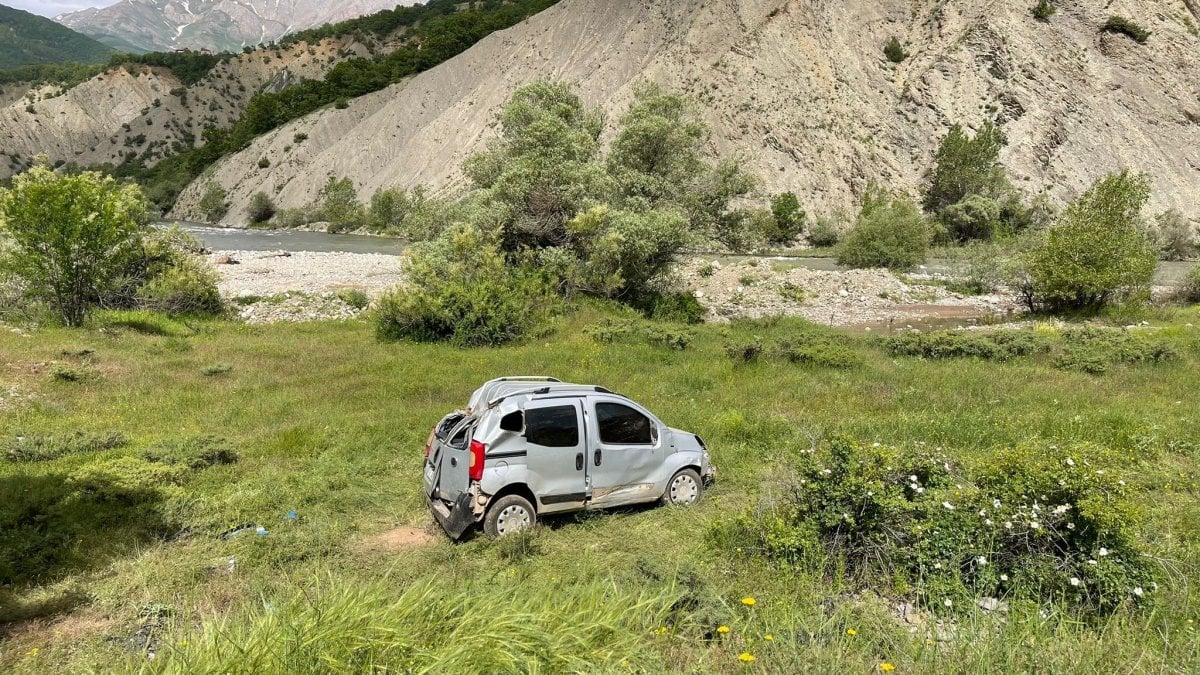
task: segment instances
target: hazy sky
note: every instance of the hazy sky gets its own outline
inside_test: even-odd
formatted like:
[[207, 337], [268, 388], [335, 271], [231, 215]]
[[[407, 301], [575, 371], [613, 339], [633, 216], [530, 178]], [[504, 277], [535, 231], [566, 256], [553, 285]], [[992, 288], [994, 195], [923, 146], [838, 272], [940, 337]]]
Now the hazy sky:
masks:
[[0, 4], [4, 4], [48, 17], [53, 17], [63, 13], [74, 11], [91, 7], [101, 7], [114, 4], [116, 0], [1, 0]]

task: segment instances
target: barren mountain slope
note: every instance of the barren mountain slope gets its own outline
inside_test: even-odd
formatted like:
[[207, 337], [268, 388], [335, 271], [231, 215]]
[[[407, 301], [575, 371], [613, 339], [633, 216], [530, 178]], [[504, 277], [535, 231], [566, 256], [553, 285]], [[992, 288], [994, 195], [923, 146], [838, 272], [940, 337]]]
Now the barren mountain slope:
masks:
[[146, 51], [158, 51], [184, 47], [235, 51], [246, 45], [256, 45], [275, 40], [288, 33], [394, 8], [397, 4], [419, 4], [414, 0], [339, 0], [332, 2], [321, 0], [124, 0], [108, 7], [88, 9], [59, 16], [57, 20], [64, 25], [114, 46], [129, 44]]
[[[230, 222], [243, 222], [250, 195], [264, 189], [284, 208], [311, 203], [329, 176], [350, 177], [365, 198], [379, 187], [427, 185], [441, 189], [461, 184], [460, 161], [494, 136], [495, 112], [515, 88], [540, 77], [577, 81], [586, 100], [618, 116], [637, 81], [648, 78], [691, 95], [713, 126], [712, 151], [742, 154], [769, 191], [794, 190], [817, 210], [847, 208], [871, 178], [916, 192], [944, 130], [956, 120], [974, 126], [991, 116], [1002, 122], [1010, 142], [1003, 159], [1021, 186], [1033, 193], [1048, 185], [1055, 199], [1070, 197], [1103, 172], [1127, 166], [1153, 175], [1156, 208], [1176, 207], [1197, 216], [1200, 193], [1200, 45], [1190, 0], [1065, 2], [1049, 24], [1033, 19], [1027, 3], [989, 0], [753, 0], [648, 2], [635, 0], [566, 0], [521, 25], [488, 38], [458, 58], [410, 80], [353, 102], [348, 110], [324, 110], [261, 138], [247, 150], [227, 159], [183, 193], [174, 215], [194, 218], [204, 184], [213, 179], [231, 192]], [[1130, 16], [1155, 32], [1146, 45], [1099, 30], [1110, 12]], [[904, 40], [912, 56], [897, 68], [883, 58], [882, 47], [892, 34]], [[285, 152], [296, 132], [309, 135], [304, 146]], [[272, 160], [269, 169], [257, 168], [262, 157]]]
[[65, 91], [53, 85], [30, 90], [10, 85], [7, 89], [24, 95], [0, 94], [0, 179], [28, 166], [36, 154], [47, 154], [51, 160], [89, 165], [121, 162], [126, 155], [141, 156], [152, 165], [176, 144], [200, 138], [206, 126], [224, 127], [239, 117], [252, 96], [264, 89], [275, 90], [304, 79], [319, 79], [343, 59], [368, 55], [367, 46], [348, 39], [326, 40], [313, 46], [301, 42], [286, 48], [256, 50], [218, 64], [204, 79], [186, 88], [167, 70], [141, 66], [115, 69]]

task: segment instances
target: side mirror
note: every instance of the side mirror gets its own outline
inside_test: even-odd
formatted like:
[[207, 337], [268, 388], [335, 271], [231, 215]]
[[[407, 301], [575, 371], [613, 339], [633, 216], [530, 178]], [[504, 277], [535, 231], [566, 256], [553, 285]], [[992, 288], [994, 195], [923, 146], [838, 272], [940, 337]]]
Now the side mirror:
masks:
[[501, 430], [521, 434], [525, 429], [523, 412], [519, 411], [514, 411], [501, 418], [500, 425]]

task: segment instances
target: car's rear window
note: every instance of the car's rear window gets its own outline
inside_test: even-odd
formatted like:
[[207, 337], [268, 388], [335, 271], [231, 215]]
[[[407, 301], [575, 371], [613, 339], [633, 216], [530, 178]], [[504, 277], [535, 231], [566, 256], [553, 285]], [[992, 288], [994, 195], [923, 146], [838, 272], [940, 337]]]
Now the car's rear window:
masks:
[[573, 405], [528, 409], [525, 414], [526, 430], [526, 438], [529, 443], [547, 447], [575, 447], [579, 445], [579, 430], [577, 410]]
[[597, 420], [601, 442], [608, 444], [625, 445], [653, 445], [653, 437], [650, 420], [646, 416], [634, 409], [618, 403], [600, 402], [596, 404]]

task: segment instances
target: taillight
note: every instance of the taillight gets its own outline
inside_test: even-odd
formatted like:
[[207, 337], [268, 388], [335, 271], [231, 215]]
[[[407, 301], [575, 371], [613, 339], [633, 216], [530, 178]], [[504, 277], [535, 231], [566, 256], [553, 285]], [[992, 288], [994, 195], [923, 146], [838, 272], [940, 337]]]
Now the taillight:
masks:
[[469, 475], [470, 480], [478, 481], [482, 479], [484, 468], [484, 458], [486, 450], [486, 446], [478, 441], [472, 440], [470, 444], [470, 452]]
[[430, 434], [424, 447], [424, 457], [428, 458], [430, 454], [432, 445], [434, 441], [437, 427], [436, 424], [432, 429]]

